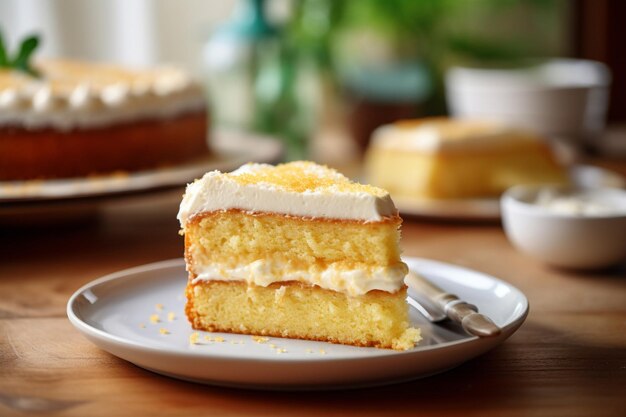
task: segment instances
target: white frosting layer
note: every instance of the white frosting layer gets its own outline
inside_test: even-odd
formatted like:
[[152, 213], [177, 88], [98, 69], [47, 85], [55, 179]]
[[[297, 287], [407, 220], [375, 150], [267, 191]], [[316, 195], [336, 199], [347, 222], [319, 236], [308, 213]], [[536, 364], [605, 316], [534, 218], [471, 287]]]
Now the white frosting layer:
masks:
[[[49, 79], [35, 79], [4, 71], [0, 80], [0, 126], [12, 125], [29, 129], [52, 128], [65, 131], [77, 128], [94, 128], [145, 119], [164, 119], [195, 111], [200, 111], [206, 106], [204, 95], [200, 87], [181, 71], [169, 68], [140, 72], [134, 72], [106, 67], [102, 67], [101, 74], [97, 73], [100, 67], [96, 65], [73, 68], [79, 64], [73, 63], [51, 63], [51, 74]], [[68, 74], [63, 76], [61, 69], [68, 66]], [[46, 65], [41, 70], [46, 75]]]
[[264, 260], [258, 260], [253, 263], [232, 268], [214, 264], [204, 266], [199, 270], [192, 271], [197, 275], [193, 282], [217, 280], [218, 281], [244, 281], [248, 283], [264, 287], [277, 282], [298, 281], [354, 296], [362, 295], [372, 290], [380, 290], [388, 292], [396, 292], [404, 286], [404, 278], [409, 270], [403, 262], [390, 267], [382, 267], [371, 270], [356, 269], [350, 270], [338, 268], [333, 265], [321, 271], [314, 266], [307, 270], [288, 270], [281, 264]]
[[431, 122], [416, 123], [413, 127], [409, 122], [382, 126], [375, 130], [372, 136], [372, 145], [377, 148], [390, 149], [405, 151], [416, 151], [426, 153], [435, 153], [445, 151], [468, 151], [497, 148], [503, 146], [509, 146], [513, 143], [519, 143], [538, 142], [539, 138], [531, 134], [507, 127], [486, 122], [469, 120], [436, 120]]
[[188, 186], [180, 207], [178, 218], [183, 228], [187, 222], [197, 214], [222, 210], [237, 209], [248, 211], [278, 213], [286, 215], [314, 218], [343, 219], [370, 222], [382, 221], [385, 217], [397, 215], [397, 211], [388, 193], [378, 189], [379, 193], [357, 191], [344, 186], [349, 181], [337, 172], [311, 164], [311, 170], [319, 168], [319, 172], [309, 172], [310, 175], [317, 175], [323, 178], [335, 179], [341, 183], [299, 192], [295, 192], [279, 184], [264, 182], [249, 184], [240, 184], [234, 177], [255, 171], [271, 169], [271, 166], [263, 164], [247, 164], [230, 174], [223, 174], [218, 171], [209, 172], [200, 179]]

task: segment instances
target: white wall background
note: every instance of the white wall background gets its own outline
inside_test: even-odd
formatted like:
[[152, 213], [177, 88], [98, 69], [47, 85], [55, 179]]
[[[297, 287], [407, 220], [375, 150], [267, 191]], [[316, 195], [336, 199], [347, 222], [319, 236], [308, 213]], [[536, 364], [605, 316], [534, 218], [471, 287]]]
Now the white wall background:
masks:
[[[79, 58], [115, 62], [137, 66], [145, 66], [157, 63], [171, 63], [181, 65], [196, 73], [201, 70], [200, 53], [204, 41], [215, 27], [226, 20], [233, 11], [236, 0], [0, 0], [0, 28], [12, 48], [16, 48], [17, 41], [27, 34], [37, 32], [43, 34], [43, 44], [37, 56], [49, 56]], [[281, 13], [276, 11], [286, 8], [285, 1], [275, 2], [270, 3], [272, 16]]]

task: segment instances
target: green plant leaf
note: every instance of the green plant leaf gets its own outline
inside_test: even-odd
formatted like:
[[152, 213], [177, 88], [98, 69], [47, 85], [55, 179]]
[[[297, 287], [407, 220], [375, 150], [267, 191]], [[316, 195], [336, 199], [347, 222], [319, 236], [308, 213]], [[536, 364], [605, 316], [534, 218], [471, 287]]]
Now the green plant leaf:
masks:
[[2, 32], [0, 32], [0, 68], [10, 66], [10, 63], [8, 58], [6, 49]]
[[469, 59], [488, 64], [489, 63], [507, 64], [516, 66], [523, 57], [527, 56], [525, 45], [519, 42], [495, 40], [477, 37], [450, 35], [447, 40], [447, 45], [450, 51], [461, 55]]
[[33, 53], [39, 44], [39, 35], [31, 35], [22, 41], [19, 51], [16, 57], [12, 60], [11, 64], [14, 68], [30, 74], [36, 76], [38, 75], [36, 71], [30, 66], [30, 58]]

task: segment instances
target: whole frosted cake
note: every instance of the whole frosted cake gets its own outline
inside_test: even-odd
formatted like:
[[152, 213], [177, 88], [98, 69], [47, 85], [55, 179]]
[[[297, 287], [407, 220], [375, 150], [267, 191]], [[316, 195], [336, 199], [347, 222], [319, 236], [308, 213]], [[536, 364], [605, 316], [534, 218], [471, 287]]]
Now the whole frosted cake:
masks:
[[557, 163], [545, 139], [533, 133], [488, 122], [473, 120], [458, 120], [442, 118], [401, 121], [378, 128], [373, 134], [371, 144], [366, 155], [365, 167], [368, 180], [373, 184], [387, 189], [393, 196], [432, 199], [468, 198], [497, 196], [509, 187], [520, 184], [537, 184], [546, 183], [565, 184], [568, 180], [565, 170]]
[[420, 338], [418, 329], [410, 328], [404, 280], [408, 267], [400, 260], [399, 239], [400, 218], [388, 193], [382, 189], [354, 183], [334, 170], [309, 162], [294, 162], [281, 165], [248, 164], [231, 173], [210, 172], [187, 187], [178, 215], [185, 238], [185, 256], [188, 273], [186, 313], [193, 327], [205, 330], [296, 338], [364, 346], [400, 349], [410, 349]]
[[207, 153], [207, 115], [203, 91], [184, 72], [173, 68], [160, 68], [145, 70], [132, 70], [116, 66], [64, 60], [47, 60], [36, 63], [38, 76], [8, 68], [0, 68], [0, 180], [71, 177], [120, 171], [131, 171], [179, 163]]

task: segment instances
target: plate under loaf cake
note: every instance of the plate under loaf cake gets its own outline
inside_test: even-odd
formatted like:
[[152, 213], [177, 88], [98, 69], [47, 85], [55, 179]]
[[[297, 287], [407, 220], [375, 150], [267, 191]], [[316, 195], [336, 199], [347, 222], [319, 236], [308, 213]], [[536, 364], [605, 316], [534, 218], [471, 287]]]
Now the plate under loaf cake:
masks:
[[510, 187], [519, 184], [540, 184], [545, 183], [564, 184], [568, 181], [566, 171], [558, 164], [545, 140], [533, 133], [484, 121], [438, 118], [402, 121], [380, 127], [374, 133], [366, 157], [365, 166], [367, 178], [372, 184], [385, 188], [394, 196], [425, 199], [445, 199], [487, 197], [497, 196]]
[[178, 164], [208, 153], [207, 138], [208, 119], [204, 95], [200, 86], [181, 70], [166, 67], [142, 70], [135, 70], [109, 65], [63, 60], [44, 60], [35, 64], [40, 77], [10, 69], [0, 68], [0, 181], [76, 177], [120, 171], [134, 171]]
[[178, 215], [185, 238], [185, 255], [189, 279], [186, 292], [187, 296], [186, 315], [195, 329], [307, 339], [363, 346], [400, 349], [410, 349], [420, 338], [418, 329], [410, 328], [404, 280], [408, 267], [400, 260], [399, 239], [400, 218], [388, 193], [382, 189], [354, 183], [334, 170], [307, 161], [280, 165], [248, 164], [231, 173], [210, 172], [187, 187]]

